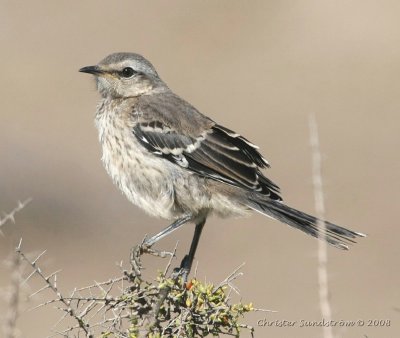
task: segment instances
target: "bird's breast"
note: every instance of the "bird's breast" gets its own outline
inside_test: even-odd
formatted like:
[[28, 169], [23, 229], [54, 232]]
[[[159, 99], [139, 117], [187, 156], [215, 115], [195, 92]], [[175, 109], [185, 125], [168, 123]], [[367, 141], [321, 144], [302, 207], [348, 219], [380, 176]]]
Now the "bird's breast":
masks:
[[155, 156], [147, 151], [137, 140], [132, 131], [135, 122], [130, 114], [124, 114], [115, 109], [108, 109], [110, 105], [105, 104], [98, 106], [103, 109], [96, 114], [96, 124], [99, 134], [99, 140], [102, 147], [102, 161], [106, 170], [111, 177], [113, 181], [132, 203], [140, 207], [153, 216], [170, 219], [174, 217], [174, 190], [171, 170], [164, 164], [162, 159]]

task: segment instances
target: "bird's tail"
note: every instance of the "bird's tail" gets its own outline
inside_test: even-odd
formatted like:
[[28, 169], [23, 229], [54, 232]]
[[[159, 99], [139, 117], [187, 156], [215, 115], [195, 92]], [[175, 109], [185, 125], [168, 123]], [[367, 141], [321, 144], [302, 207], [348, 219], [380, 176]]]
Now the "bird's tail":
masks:
[[326, 241], [337, 248], [344, 250], [348, 250], [348, 245], [354, 243], [357, 237], [365, 237], [365, 235], [325, 221], [325, 229], [320, 226], [319, 220], [315, 217], [290, 207], [279, 201], [251, 198], [245, 203], [252, 209], [282, 222], [300, 230], [311, 236], [318, 238], [325, 238]]

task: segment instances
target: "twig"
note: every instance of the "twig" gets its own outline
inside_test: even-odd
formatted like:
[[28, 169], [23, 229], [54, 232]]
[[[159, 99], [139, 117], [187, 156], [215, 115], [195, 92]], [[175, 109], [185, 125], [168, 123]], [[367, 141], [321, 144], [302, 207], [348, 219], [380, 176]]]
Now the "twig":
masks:
[[243, 276], [243, 272], [240, 271], [246, 263], [243, 263], [235, 269], [232, 273], [215, 288], [215, 292], [216, 291], [226, 285], [228, 285], [231, 289], [231, 290], [235, 291], [236, 294], [240, 295], [240, 293], [238, 289], [234, 286], [232, 282], [239, 277]]
[[46, 289], [49, 288], [54, 292], [61, 303], [66, 307], [61, 310], [66, 312], [78, 322], [79, 326], [85, 333], [88, 338], [93, 337], [88, 326], [84, 322], [81, 316], [78, 315], [74, 309], [70, 307], [71, 303], [69, 300], [65, 299], [61, 293], [52, 281], [50, 276], [55, 276], [55, 274], [52, 274], [48, 277], [45, 276], [40, 268], [37, 263], [42, 256], [45, 252], [45, 251], [38, 255], [37, 258], [32, 261], [26, 257], [26, 256], [21, 250], [22, 241], [21, 239], [17, 248], [16, 247], [16, 252], [22, 260], [28, 263], [33, 269], [40, 278], [44, 281], [46, 285], [33, 294], [37, 294]]
[[[314, 114], [311, 114], [309, 118], [310, 136], [310, 142], [312, 153], [313, 183], [314, 189], [316, 215], [318, 219], [318, 228], [322, 230], [319, 233], [320, 241], [318, 241], [318, 278], [319, 292], [320, 308], [323, 319], [330, 323], [332, 317], [331, 312], [332, 314], [329, 298], [328, 271], [327, 270], [327, 242], [325, 241], [326, 231], [326, 223], [323, 221], [325, 212], [321, 166], [321, 155], [319, 143], [318, 130], [316, 119]], [[323, 326], [323, 338], [333, 338], [332, 326]]]
[[164, 270], [164, 274], [163, 272], [164, 277], [166, 277], [169, 270], [171, 266], [173, 258], [176, 257], [176, 253], [179, 242], [180, 241], [177, 241], [171, 256], [170, 257], [170, 258], [167, 264], [165, 269]]
[[29, 198], [24, 201], [25, 202], [18, 201], [18, 203], [16, 207], [10, 212], [8, 213], [4, 213], [4, 215], [2, 219], [0, 216], [0, 235], [2, 235], [4, 236], [3, 232], [1, 231], [1, 227], [9, 221], [10, 221], [15, 224], [15, 214], [22, 210], [26, 205], [32, 201], [32, 200], [33, 199]]
[[5, 317], [5, 321], [3, 329], [4, 335], [5, 338], [16, 338], [16, 324], [19, 312], [20, 285], [21, 277], [21, 273], [20, 269], [21, 261], [19, 256], [14, 253], [12, 257], [11, 264], [11, 272], [12, 270], [11, 279], [11, 289], [9, 295], [8, 309]]

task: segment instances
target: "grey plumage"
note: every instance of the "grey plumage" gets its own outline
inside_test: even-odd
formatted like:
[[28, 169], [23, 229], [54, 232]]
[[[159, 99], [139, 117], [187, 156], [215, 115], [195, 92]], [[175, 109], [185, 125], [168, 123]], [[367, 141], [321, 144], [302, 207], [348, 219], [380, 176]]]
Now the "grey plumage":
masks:
[[[283, 204], [278, 186], [262, 173], [262, 169], [270, 166], [255, 145], [242, 136], [218, 124], [198, 111], [191, 105], [173, 93], [159, 77], [153, 65], [140, 55], [131, 53], [116, 53], [107, 57], [96, 66], [84, 67], [80, 71], [95, 74], [98, 91], [103, 95], [96, 114], [96, 122], [103, 151], [103, 162], [112, 179], [130, 201], [152, 215], [175, 221], [166, 230], [149, 240], [149, 245], [189, 220], [197, 224], [197, 238], [209, 214], [221, 216], [244, 216], [251, 210], [255, 210], [287, 224], [315, 237], [321, 237], [321, 230], [317, 224], [317, 219]], [[327, 222], [324, 236], [329, 243], [341, 249], [347, 249], [347, 244], [364, 235]], [[198, 238], [193, 242], [188, 259], [192, 260], [197, 246]], [[190, 271], [191, 261], [185, 266]]]

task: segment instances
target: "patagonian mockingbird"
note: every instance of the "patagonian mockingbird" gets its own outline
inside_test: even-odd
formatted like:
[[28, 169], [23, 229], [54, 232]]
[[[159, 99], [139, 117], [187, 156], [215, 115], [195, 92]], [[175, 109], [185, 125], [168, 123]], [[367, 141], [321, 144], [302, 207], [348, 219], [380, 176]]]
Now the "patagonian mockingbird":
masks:
[[149, 247], [187, 222], [193, 222], [196, 226], [189, 253], [182, 261], [181, 268], [189, 274], [202, 230], [208, 216], [212, 214], [222, 217], [243, 216], [253, 210], [294, 227], [311, 236], [324, 239], [330, 244], [340, 249], [348, 249], [348, 244], [365, 235], [328, 222], [321, 229], [317, 218], [285, 205], [279, 194], [279, 187], [262, 173], [262, 169], [270, 166], [260, 153], [257, 146], [239, 134], [213, 121], [177, 95], [161, 80], [152, 64], [140, 55], [132, 53], [116, 53], [108, 56], [96, 65], [81, 68], [80, 72], [88, 73], [95, 76], [97, 88], [102, 97], [97, 109], [95, 120], [102, 149], [102, 160], [109, 175], [130, 201], [144, 210], [150, 215], [173, 221], [167, 228], [145, 241], [144, 246]]

